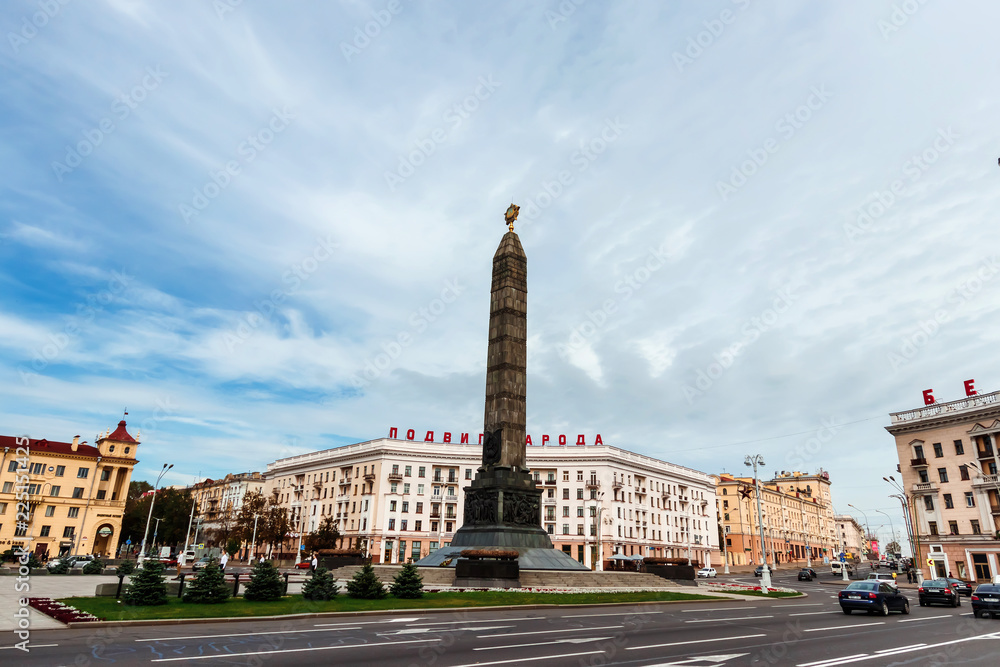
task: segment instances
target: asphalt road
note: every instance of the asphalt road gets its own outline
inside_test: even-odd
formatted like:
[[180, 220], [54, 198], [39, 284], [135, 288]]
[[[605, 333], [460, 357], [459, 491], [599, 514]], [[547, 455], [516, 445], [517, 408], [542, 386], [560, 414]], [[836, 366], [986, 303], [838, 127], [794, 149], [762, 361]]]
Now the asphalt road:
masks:
[[[831, 667], [844, 664], [881, 665], [1000, 665], [1000, 620], [973, 619], [967, 597], [960, 608], [920, 608], [911, 597], [911, 615], [882, 617], [859, 614], [843, 616], [836, 601], [837, 587], [803, 582], [799, 587], [809, 593], [809, 598], [792, 600], [751, 598], [714, 603], [582, 607], [535, 610], [469, 610], [458, 612], [301, 619], [292, 621], [252, 621], [40, 631], [32, 633], [32, 651], [27, 654], [12, 649], [6, 637], [0, 650], [0, 664], [57, 666], [116, 665], [381, 665], [453, 667], [464, 665], [541, 665], [545, 667], [611, 665], [710, 667], [716, 665], [786, 665], [800, 667]], [[776, 583], [794, 585], [791, 574], [777, 574]], [[751, 583], [753, 577], [730, 578]]]

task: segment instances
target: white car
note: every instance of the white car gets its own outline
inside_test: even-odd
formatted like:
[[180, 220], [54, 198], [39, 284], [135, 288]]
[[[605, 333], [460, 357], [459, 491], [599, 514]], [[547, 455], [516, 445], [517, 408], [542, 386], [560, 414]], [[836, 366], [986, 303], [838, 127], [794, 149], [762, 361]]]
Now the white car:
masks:
[[701, 569], [697, 572], [697, 576], [707, 578], [713, 577], [717, 577], [717, 571], [713, 568], [706, 567]]
[[887, 583], [895, 589], [899, 589], [898, 588], [896, 581], [891, 574], [880, 573], [876, 573], [872, 572], [867, 576], [867, 580], [875, 580]]

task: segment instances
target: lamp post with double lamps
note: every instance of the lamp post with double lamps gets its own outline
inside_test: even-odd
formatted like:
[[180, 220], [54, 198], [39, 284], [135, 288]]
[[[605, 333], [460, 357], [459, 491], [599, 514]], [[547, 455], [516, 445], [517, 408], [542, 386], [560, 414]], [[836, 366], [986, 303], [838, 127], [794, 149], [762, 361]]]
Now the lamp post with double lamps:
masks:
[[161, 471], [158, 476], [154, 486], [148, 515], [141, 550], [138, 561], [139, 565], [141, 566], [145, 558], [148, 532], [152, 517], [152, 513], [155, 501], [157, 488], [164, 475], [173, 467], [173, 464], [164, 463]]
[[761, 545], [762, 574], [761, 583], [761, 587], [764, 592], [771, 587], [770, 570], [767, 560], [767, 553], [765, 547], [765, 538], [763, 520], [763, 515], [761, 505], [761, 489], [758, 474], [758, 467], [763, 467], [765, 464], [762, 455], [759, 454], [755, 455], [747, 455], [745, 459], [745, 465], [753, 468], [754, 474], [755, 490], [759, 530]]

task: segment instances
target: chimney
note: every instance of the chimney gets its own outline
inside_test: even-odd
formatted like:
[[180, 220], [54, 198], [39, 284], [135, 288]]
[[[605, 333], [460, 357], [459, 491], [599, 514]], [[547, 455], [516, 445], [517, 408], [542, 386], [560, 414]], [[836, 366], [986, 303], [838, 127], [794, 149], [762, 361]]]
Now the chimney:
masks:
[[78, 435], [74, 435], [72, 443], [71, 448], [74, 453], [78, 450], [80, 436]]

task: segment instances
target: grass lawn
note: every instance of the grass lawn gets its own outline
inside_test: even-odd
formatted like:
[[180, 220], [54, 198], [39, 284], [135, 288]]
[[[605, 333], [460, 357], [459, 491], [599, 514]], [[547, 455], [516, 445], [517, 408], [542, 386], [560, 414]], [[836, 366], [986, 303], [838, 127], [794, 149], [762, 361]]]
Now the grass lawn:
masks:
[[61, 599], [63, 603], [68, 604], [106, 620], [121, 620], [244, 617], [308, 613], [368, 611], [400, 609], [413, 609], [541, 604], [595, 604], [722, 599], [715, 596], [670, 592], [579, 593], [452, 592], [425, 593], [421, 599], [398, 599], [390, 597], [382, 600], [360, 600], [341, 595], [335, 600], [319, 602], [304, 600], [301, 595], [288, 596], [277, 602], [248, 602], [240, 598], [219, 604], [186, 604], [172, 597], [167, 605], [147, 607], [129, 607], [110, 597], [77, 597]]
[[802, 594], [798, 592], [776, 591], [771, 591], [765, 595], [761, 591], [739, 590], [727, 590], [723, 592], [734, 594], [761, 597], [776, 598], [801, 596]]

